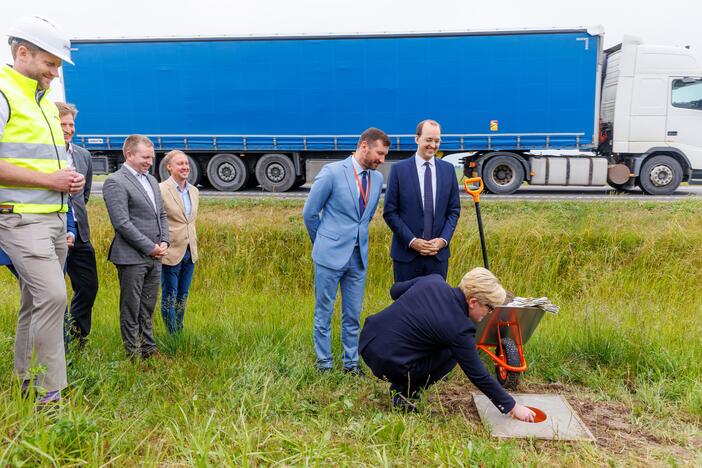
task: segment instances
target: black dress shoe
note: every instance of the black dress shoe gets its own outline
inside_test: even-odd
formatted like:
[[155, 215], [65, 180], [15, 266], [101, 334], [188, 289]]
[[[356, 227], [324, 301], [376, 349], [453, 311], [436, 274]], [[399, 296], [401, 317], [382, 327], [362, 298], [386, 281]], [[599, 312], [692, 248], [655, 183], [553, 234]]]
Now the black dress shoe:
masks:
[[346, 374], [351, 374], [357, 377], [364, 378], [365, 374], [363, 370], [358, 366], [354, 366], [350, 367], [345, 367], [343, 371]]
[[397, 393], [391, 392], [392, 396], [392, 405], [394, 410], [403, 411], [403, 412], [412, 413], [416, 412], [418, 409], [415, 402], [401, 394]]
[[330, 373], [332, 370], [332, 368], [330, 367], [319, 367], [318, 365], [317, 370], [317, 372], [320, 374]]

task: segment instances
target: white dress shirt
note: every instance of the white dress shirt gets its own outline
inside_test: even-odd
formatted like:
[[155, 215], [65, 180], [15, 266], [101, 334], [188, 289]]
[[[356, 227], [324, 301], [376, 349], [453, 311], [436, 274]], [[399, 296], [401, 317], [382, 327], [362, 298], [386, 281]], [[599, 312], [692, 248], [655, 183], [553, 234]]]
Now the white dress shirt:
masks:
[[[424, 177], [426, 170], [425, 161], [422, 157], [415, 153], [415, 161], [417, 169], [419, 181], [420, 190], [421, 194], [422, 206], [424, 203]], [[436, 169], [435, 158], [433, 157], [428, 161], [431, 169], [432, 194], [433, 196], [433, 207], [435, 211], [436, 203], [437, 186], [436, 177]]]
[[74, 148], [72, 143], [68, 143], [67, 148], [66, 154], [67, 158], [67, 163], [68, 167], [72, 167], [75, 168], [75, 163], [73, 155], [74, 155]]
[[154, 211], [156, 211], [155, 197], [153, 189], [150, 184], [148, 178], [146, 174], [142, 174], [133, 169], [129, 164], [125, 163], [125, 167], [136, 177], [145, 190], [154, 208]]
[[[415, 162], [417, 170], [421, 195], [422, 207], [424, 207], [424, 176], [426, 171], [425, 160], [415, 152]], [[436, 170], [435, 157], [433, 157], [428, 161], [431, 169], [432, 192], [433, 198], [433, 208], [435, 214], [436, 206], [437, 187]], [[411, 246], [412, 242], [417, 238], [413, 237], [407, 246]], [[446, 247], [449, 243], [444, 239], [440, 238], [445, 244]]]

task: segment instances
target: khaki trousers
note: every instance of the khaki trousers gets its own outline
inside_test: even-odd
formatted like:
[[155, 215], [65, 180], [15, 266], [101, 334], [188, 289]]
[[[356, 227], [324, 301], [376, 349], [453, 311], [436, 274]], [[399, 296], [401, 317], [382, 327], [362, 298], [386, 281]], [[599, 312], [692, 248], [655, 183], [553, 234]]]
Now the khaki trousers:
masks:
[[[51, 392], [67, 387], [66, 366], [63, 339], [64, 312], [68, 303], [63, 268], [67, 254], [65, 213], [37, 214], [0, 214], [0, 247], [7, 253], [18, 273], [21, 292], [21, 301], [16, 332], [14, 368], [19, 378], [25, 381], [35, 375], [35, 385]], [[36, 361], [32, 362], [33, 353]]]

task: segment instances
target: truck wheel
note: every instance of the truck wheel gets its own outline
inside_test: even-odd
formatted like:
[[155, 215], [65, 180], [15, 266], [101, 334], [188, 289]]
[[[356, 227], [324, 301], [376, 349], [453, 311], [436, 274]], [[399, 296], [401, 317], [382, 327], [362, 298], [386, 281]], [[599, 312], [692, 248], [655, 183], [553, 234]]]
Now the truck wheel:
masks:
[[292, 188], [296, 180], [295, 170], [293, 162], [290, 158], [282, 154], [266, 154], [261, 157], [258, 162], [255, 169], [256, 177], [262, 188], [267, 191], [272, 192], [284, 192]]
[[208, 178], [213, 187], [220, 191], [225, 191], [232, 192], [241, 189], [247, 181], [250, 175], [244, 162], [237, 156], [230, 154], [217, 154], [208, 162], [207, 171]]
[[650, 158], [645, 161], [641, 169], [639, 176], [639, 185], [644, 192], [651, 195], [665, 195], [672, 194], [679, 186], [682, 180], [682, 168], [679, 162], [670, 156], [664, 155], [658, 155]]
[[[515, 389], [518, 385], [521, 373], [510, 371], [499, 366], [495, 366], [495, 372], [498, 383], [505, 389]], [[509, 338], [503, 338], [501, 341], [504, 353], [501, 358], [506, 358], [507, 363], [511, 366], [519, 366], [521, 363], [517, 347], [513, 339]]]
[[[195, 159], [188, 155], [188, 159], [190, 168], [190, 173], [188, 177], [188, 181], [191, 185], [196, 186], [200, 184], [202, 180], [202, 170], [199, 164]], [[167, 170], [164, 157], [159, 164], [158, 169], [158, 173], [161, 181], [164, 181], [168, 179], [170, 175]]]
[[485, 187], [489, 192], [497, 194], [509, 194], [513, 193], [520, 187], [524, 180], [524, 170], [520, 162], [515, 158], [505, 154], [491, 157], [484, 165], [481, 172]]

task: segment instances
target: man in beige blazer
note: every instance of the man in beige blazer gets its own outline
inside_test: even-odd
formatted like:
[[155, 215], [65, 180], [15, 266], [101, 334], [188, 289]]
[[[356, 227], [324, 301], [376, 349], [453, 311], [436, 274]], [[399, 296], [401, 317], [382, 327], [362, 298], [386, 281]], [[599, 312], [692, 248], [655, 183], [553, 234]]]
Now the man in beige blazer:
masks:
[[199, 203], [199, 190], [187, 181], [190, 169], [188, 156], [181, 151], [175, 150], [166, 154], [165, 161], [170, 177], [159, 185], [168, 220], [170, 245], [162, 261], [163, 266], [161, 278], [162, 290], [161, 312], [165, 326], [170, 334], [180, 333], [183, 328], [184, 313], [195, 264], [198, 258], [196, 229], [195, 225]]

